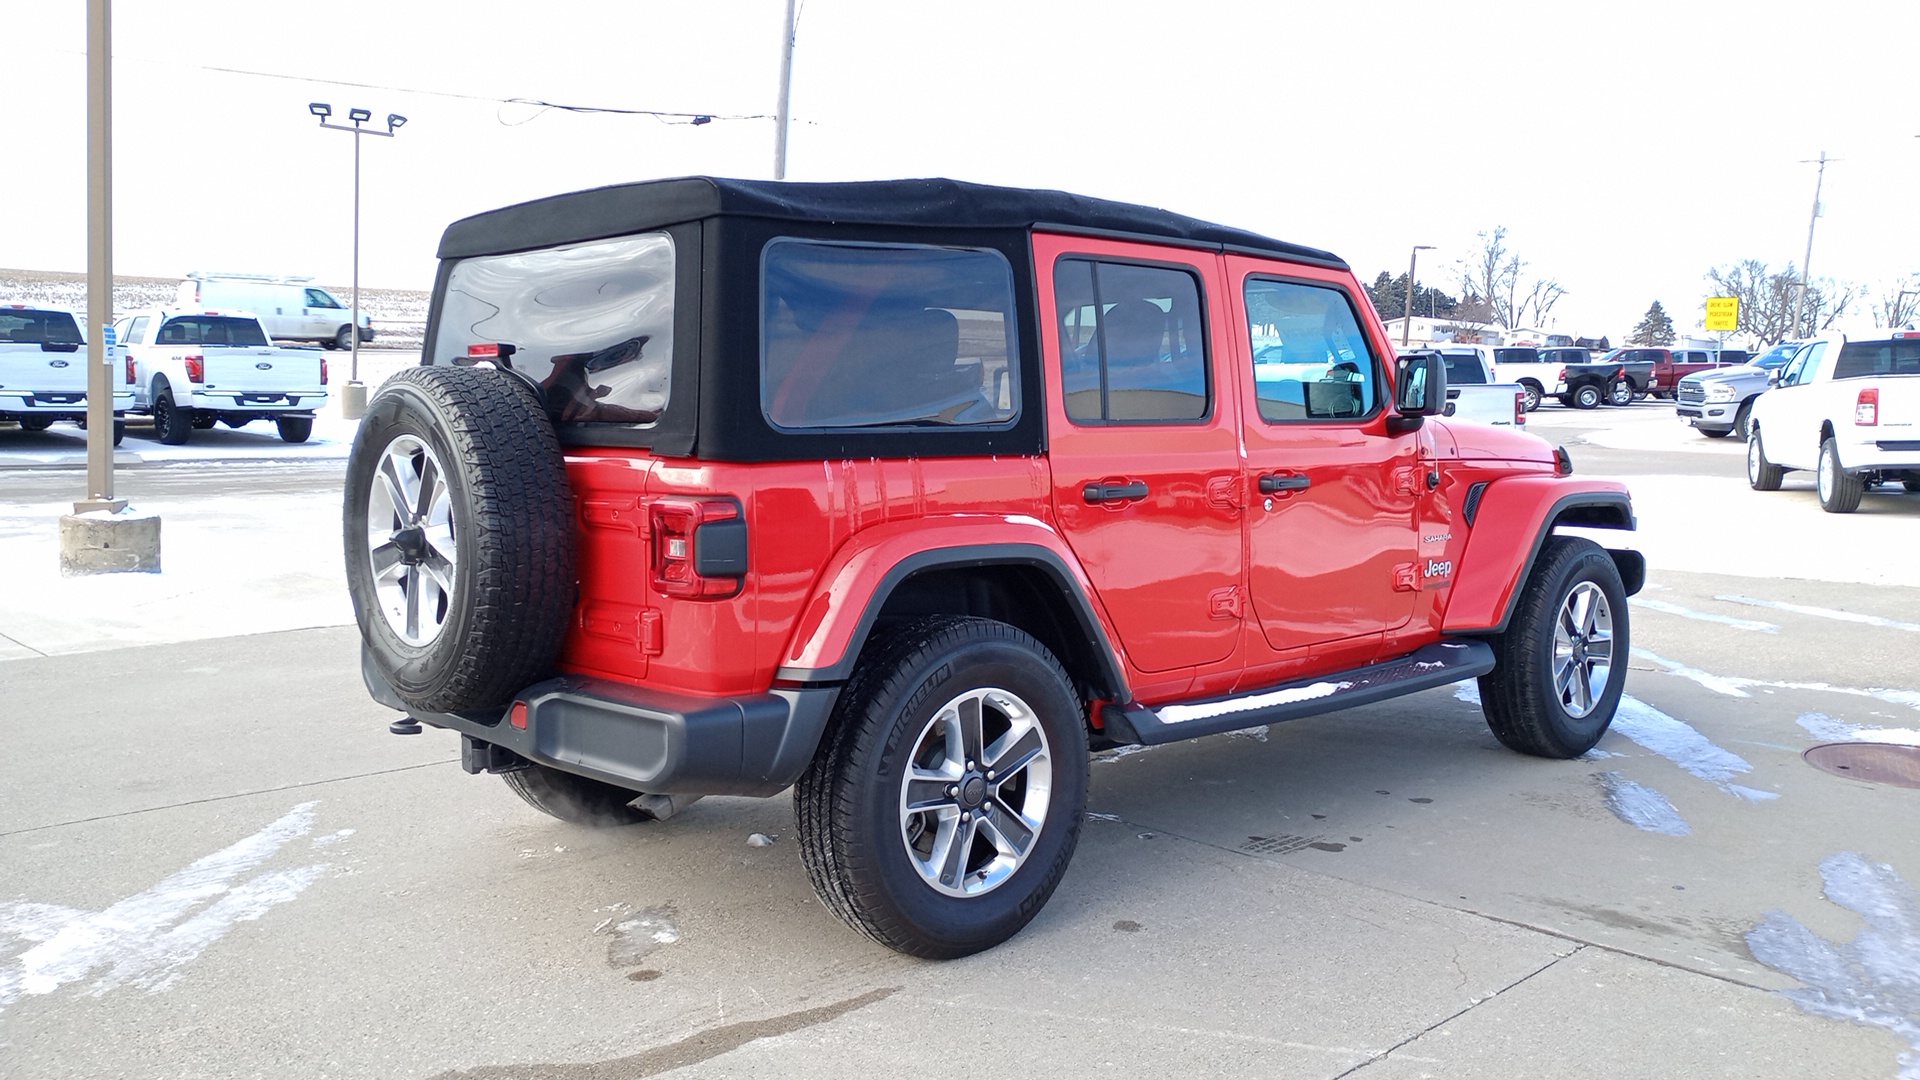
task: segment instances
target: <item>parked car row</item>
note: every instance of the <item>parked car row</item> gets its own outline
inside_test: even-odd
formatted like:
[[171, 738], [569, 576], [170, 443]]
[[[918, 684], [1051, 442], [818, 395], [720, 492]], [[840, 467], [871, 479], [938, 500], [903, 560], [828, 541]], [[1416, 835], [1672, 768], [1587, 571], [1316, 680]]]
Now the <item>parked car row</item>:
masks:
[[[152, 308], [117, 321], [105, 359], [115, 372], [113, 403], [115, 445], [124, 437], [126, 415], [152, 416], [156, 438], [166, 444], [184, 444], [193, 432], [224, 423], [235, 429], [257, 420], [273, 419], [283, 441], [300, 444], [310, 436], [316, 410], [327, 402], [328, 365], [320, 349], [273, 346], [259, 318], [249, 311]], [[25, 430], [40, 431], [59, 420], [85, 424], [87, 407], [86, 344], [79, 321], [69, 312], [23, 304], [0, 306], [0, 420], [14, 420]]]

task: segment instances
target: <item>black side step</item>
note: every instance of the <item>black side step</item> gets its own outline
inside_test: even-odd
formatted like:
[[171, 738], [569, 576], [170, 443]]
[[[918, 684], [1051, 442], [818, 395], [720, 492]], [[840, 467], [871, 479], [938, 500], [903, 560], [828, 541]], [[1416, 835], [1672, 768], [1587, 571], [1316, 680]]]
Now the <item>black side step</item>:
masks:
[[1322, 714], [1433, 688], [1488, 673], [1496, 666], [1492, 647], [1478, 639], [1457, 639], [1431, 644], [1403, 657], [1317, 678], [1300, 680], [1222, 698], [1149, 707], [1136, 703], [1102, 709], [1106, 736], [1118, 744], [1155, 745]]

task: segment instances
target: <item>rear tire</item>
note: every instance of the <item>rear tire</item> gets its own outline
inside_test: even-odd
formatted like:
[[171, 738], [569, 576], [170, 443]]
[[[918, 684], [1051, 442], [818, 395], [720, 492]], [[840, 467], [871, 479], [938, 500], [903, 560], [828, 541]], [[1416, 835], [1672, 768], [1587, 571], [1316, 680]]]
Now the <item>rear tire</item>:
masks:
[[1541, 387], [1531, 381], [1523, 381], [1521, 384], [1524, 395], [1524, 411], [1529, 412], [1536, 411], [1541, 403], [1543, 395]]
[[1492, 640], [1498, 666], [1478, 680], [1484, 715], [1492, 733], [1505, 746], [1520, 753], [1547, 758], [1575, 758], [1594, 747], [1610, 725], [1624, 687], [1630, 641], [1625, 590], [1613, 559], [1597, 544], [1581, 538], [1554, 536], [1543, 546], [1506, 631]]
[[194, 419], [192, 410], [177, 407], [170, 389], [162, 389], [156, 397], [153, 411], [155, 435], [161, 443], [169, 445], [181, 445], [187, 442], [193, 429]]
[[312, 417], [283, 417], [276, 417], [276, 423], [280, 437], [289, 444], [298, 444], [306, 442], [310, 436], [314, 421]]
[[1632, 385], [1630, 381], [1623, 379], [1613, 384], [1607, 399], [1609, 404], [1619, 407], [1623, 407], [1629, 405], [1637, 399]]
[[1020, 630], [991, 620], [940, 616], [907, 624], [871, 641], [837, 706], [827, 736], [794, 791], [802, 859], [822, 903], [856, 930], [895, 950], [930, 959], [956, 958], [989, 948], [1011, 938], [1035, 916], [1057, 886], [1074, 851], [1084, 814], [1088, 764], [1084, 709], [1065, 672], [1045, 647]]
[[126, 430], [126, 420], [117, 417], [113, 422], [112, 430], [113, 434], [112, 445], [118, 448], [122, 443]]
[[368, 655], [408, 707], [432, 713], [501, 707], [522, 688], [550, 674], [571, 622], [576, 582], [573, 503], [561, 450], [550, 422], [530, 387], [510, 372], [434, 365], [407, 369], [389, 379], [375, 395], [361, 424], [348, 463], [343, 527], [348, 589]]
[[53, 422], [52, 418], [44, 416], [22, 416], [17, 421], [22, 430], [30, 432], [39, 432], [47, 430]]
[[1829, 437], [1822, 444], [1817, 476], [1817, 490], [1821, 506], [1826, 512], [1840, 514], [1853, 512], [1857, 509], [1866, 487], [1860, 475], [1845, 472], [1839, 460], [1836, 441]]
[[534, 808], [555, 818], [572, 824], [595, 827], [623, 826], [651, 820], [653, 816], [627, 805], [643, 794], [530, 762], [529, 767], [501, 774], [507, 786]]
[[1757, 491], [1776, 491], [1780, 489], [1785, 470], [1769, 462], [1765, 456], [1760, 429], [1752, 427], [1748, 438], [1747, 459], [1747, 470], [1750, 487]]
[[1572, 392], [1572, 402], [1574, 407], [1585, 410], [1597, 409], [1603, 399], [1600, 389], [1596, 386], [1590, 384], [1581, 386]]
[[1912, 479], [1908, 479], [1903, 481], [1904, 490], [1908, 493], [1920, 494], [1920, 480]]

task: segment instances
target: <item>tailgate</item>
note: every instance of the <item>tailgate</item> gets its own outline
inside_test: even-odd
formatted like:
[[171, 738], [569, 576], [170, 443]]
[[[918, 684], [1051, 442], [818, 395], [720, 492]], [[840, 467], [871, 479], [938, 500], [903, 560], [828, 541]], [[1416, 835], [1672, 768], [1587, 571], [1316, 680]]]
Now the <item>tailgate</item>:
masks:
[[204, 391], [224, 393], [281, 393], [297, 391], [317, 392], [321, 387], [322, 354], [318, 351], [291, 350], [267, 346], [253, 347], [208, 347], [203, 348], [205, 371]]
[[83, 346], [67, 351], [45, 351], [39, 344], [0, 343], [0, 385], [9, 395], [17, 392], [60, 397], [85, 394], [86, 389], [86, 353]]

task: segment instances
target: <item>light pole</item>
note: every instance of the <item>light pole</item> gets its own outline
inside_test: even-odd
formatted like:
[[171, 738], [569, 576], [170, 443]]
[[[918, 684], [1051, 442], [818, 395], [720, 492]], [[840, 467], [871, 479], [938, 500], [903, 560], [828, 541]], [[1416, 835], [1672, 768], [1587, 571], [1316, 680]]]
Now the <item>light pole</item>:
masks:
[[[1808, 238], [1802, 266], [1802, 278], [1796, 299], [1790, 335], [1799, 336], [1802, 315], [1810, 286], [1810, 263], [1815, 227], [1821, 212], [1820, 196], [1825, 167], [1831, 161], [1822, 150], [1817, 161], [1818, 167], [1812, 211], [1810, 215]], [[1801, 163], [1814, 163], [1812, 160]]]
[[358, 419], [364, 415], [366, 406], [366, 388], [358, 377], [357, 358], [361, 334], [358, 275], [360, 206], [360, 135], [391, 137], [408, 121], [406, 117], [391, 112], [386, 118], [387, 130], [365, 129], [360, 125], [372, 119], [371, 111], [361, 108], [351, 108], [348, 114], [353, 126], [331, 124], [327, 122], [332, 112], [330, 104], [315, 102], [309, 105], [310, 113], [317, 117], [322, 128], [347, 132], [354, 136], [354, 182], [352, 294], [350, 379], [342, 391], [342, 416], [347, 419]]
[[1401, 345], [1406, 346], [1409, 342], [1413, 300], [1416, 279], [1417, 255], [1419, 250], [1434, 250], [1435, 246], [1425, 245], [1414, 245], [1411, 253], [1403, 317], [1403, 329]]

